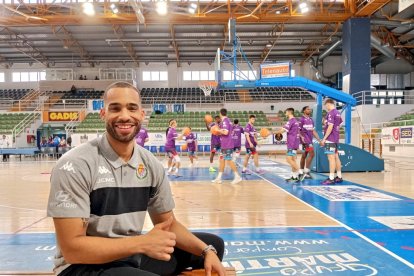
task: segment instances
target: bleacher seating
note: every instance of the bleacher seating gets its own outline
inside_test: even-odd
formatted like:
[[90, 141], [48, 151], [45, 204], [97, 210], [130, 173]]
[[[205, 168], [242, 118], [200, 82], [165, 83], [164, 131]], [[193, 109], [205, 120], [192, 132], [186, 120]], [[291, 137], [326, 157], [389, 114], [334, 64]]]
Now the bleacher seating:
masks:
[[31, 91], [31, 89], [0, 89], [0, 100], [18, 100], [24, 97], [27, 93]]
[[81, 100], [88, 99], [98, 99], [102, 98], [104, 91], [96, 91], [80, 90], [75, 91], [77, 92], [65, 91], [57, 91], [64, 94], [61, 99]]
[[28, 114], [26, 113], [1, 113], [0, 116], [0, 134], [11, 134], [14, 127], [24, 119]]
[[206, 97], [200, 88], [191, 88], [142, 88], [141, 92], [142, 104], [165, 103], [218, 103], [223, 102], [224, 98], [224, 91], [219, 91], [217, 92], [213, 90], [210, 96]]
[[254, 101], [308, 101], [314, 99], [310, 92], [302, 88], [296, 87], [259, 87], [254, 89], [249, 89], [250, 95]]
[[412, 110], [402, 115], [392, 120], [393, 121], [386, 125], [392, 127], [396, 126], [399, 126], [414, 125], [414, 110]]
[[[178, 128], [179, 132], [183, 127], [189, 126], [195, 131], [206, 131], [204, 120], [204, 116], [209, 113], [213, 117], [220, 113], [217, 111], [208, 112], [200, 111], [189, 111], [191, 112], [177, 113], [167, 112], [163, 114], [156, 114], [151, 116], [148, 126], [148, 131], [159, 132], [165, 131], [168, 126], [168, 121], [173, 118], [177, 120], [178, 124], [177, 130]], [[247, 124], [249, 115], [252, 114], [256, 115], [256, 121], [255, 126], [259, 128], [269, 126], [269, 123], [267, 119], [265, 114], [261, 111], [229, 111], [228, 116], [231, 120], [238, 119], [240, 123], [239, 124], [244, 127]]]
[[78, 125], [77, 126], [75, 131], [78, 133], [86, 133], [97, 132], [101, 132], [101, 133], [105, 131], [105, 126], [104, 122], [100, 119], [99, 113], [89, 113], [83, 121]]

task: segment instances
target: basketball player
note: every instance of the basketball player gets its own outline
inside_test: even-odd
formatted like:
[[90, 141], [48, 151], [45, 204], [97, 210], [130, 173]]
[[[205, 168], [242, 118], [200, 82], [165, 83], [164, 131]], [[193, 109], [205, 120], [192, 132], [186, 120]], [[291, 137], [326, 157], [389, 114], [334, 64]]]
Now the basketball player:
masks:
[[[343, 121], [340, 113], [336, 110], [335, 103], [332, 99], [325, 99], [325, 106], [328, 112], [326, 116], [327, 127], [322, 140], [321, 141], [321, 146], [325, 148], [325, 153], [328, 157], [330, 174], [329, 172], [329, 178], [321, 183], [325, 185], [329, 185], [337, 183], [341, 183], [343, 181], [341, 171], [341, 162], [339, 158], [338, 150], [338, 146], [340, 135], [340, 126]], [[335, 178], [335, 176], [335, 169], [337, 174]]]
[[221, 150], [218, 176], [211, 182], [216, 183], [222, 183], [222, 174], [224, 170], [226, 164], [231, 168], [234, 173], [234, 178], [231, 182], [231, 184], [236, 184], [242, 181], [241, 177], [238, 173], [237, 168], [233, 160], [234, 142], [233, 143], [232, 132], [233, 127], [230, 120], [227, 116], [227, 109], [223, 108], [220, 111], [220, 116], [221, 120], [220, 127], [220, 136], [219, 134], [221, 145]]
[[138, 133], [135, 137], [135, 139], [136, 143], [142, 147], [144, 147], [144, 144], [149, 141], [148, 130], [143, 127], [141, 127], [140, 131]]
[[[178, 138], [178, 140], [182, 139], [183, 135], [179, 135], [176, 131], [177, 123], [175, 119], [171, 119], [169, 122], [169, 126], [166, 131], [166, 139], [165, 148], [169, 158], [168, 161], [168, 173], [171, 174], [178, 175], [178, 173], [180, 165], [180, 158], [177, 152], [176, 151], [175, 142]], [[174, 168], [175, 166], [175, 171], [173, 172]]]
[[232, 137], [234, 145], [234, 159], [235, 159], [239, 158], [241, 150], [241, 136], [244, 132], [244, 128], [239, 125], [239, 120], [237, 119], [234, 120], [233, 128]]
[[[190, 167], [193, 167], [194, 163], [194, 160], [198, 159], [195, 153], [197, 148], [197, 138], [195, 134], [191, 131], [189, 134], [185, 136], [184, 137], [185, 141], [187, 145], [188, 154], [190, 161]], [[191, 130], [191, 127], [187, 127], [190, 129]]]
[[300, 128], [299, 122], [297, 120], [294, 116], [294, 108], [288, 108], [285, 112], [286, 117], [290, 120], [283, 126], [283, 128], [273, 134], [282, 134], [283, 132], [287, 132], [287, 154], [286, 159], [287, 163], [291, 166], [292, 174], [291, 178], [285, 180], [288, 182], [299, 182], [299, 167], [296, 162], [297, 150], [299, 148], [300, 140], [299, 136]]
[[257, 138], [257, 134], [256, 130], [254, 126], [255, 120], [255, 115], [250, 115], [249, 117], [249, 121], [244, 129], [244, 133], [246, 138], [245, 145], [246, 149], [246, 153], [245, 160], [244, 160], [242, 173], [244, 174], [247, 173], [247, 168], [248, 162], [251, 156], [253, 156], [254, 163], [256, 170], [257, 173], [261, 173], [264, 172], [260, 169], [259, 164], [258, 158], [259, 158], [257, 150], [256, 152], [257, 143], [258, 145]]
[[[220, 152], [221, 151], [220, 138], [219, 136], [211, 134], [211, 142], [210, 161], [210, 166], [209, 171], [212, 172], [216, 172], [216, 170], [213, 166], [213, 162], [214, 158], [216, 152]], [[215, 121], [208, 124], [206, 121], [206, 127], [209, 132], [213, 126], [217, 125], [219, 126], [219, 125], [221, 121], [220, 116], [215, 116]]]
[[310, 117], [312, 110], [308, 105], [302, 108], [303, 117], [302, 115], [299, 122], [300, 126], [300, 139], [303, 147], [303, 151], [301, 156], [300, 165], [300, 172], [299, 172], [301, 176], [300, 180], [307, 178], [311, 178], [310, 173], [310, 169], [309, 169], [315, 154], [313, 144], [313, 136], [320, 142], [319, 136], [316, 131], [314, 127], [314, 120]]

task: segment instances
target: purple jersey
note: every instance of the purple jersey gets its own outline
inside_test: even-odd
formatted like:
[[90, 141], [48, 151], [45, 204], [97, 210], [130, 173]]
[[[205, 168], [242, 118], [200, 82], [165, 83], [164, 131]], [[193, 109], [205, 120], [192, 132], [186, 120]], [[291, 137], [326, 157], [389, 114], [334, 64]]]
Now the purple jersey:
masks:
[[[256, 130], [252, 124], [248, 123], [247, 124], [245, 128], [244, 127], [244, 132], [246, 136], [249, 136], [250, 140], [254, 147], [257, 145], [255, 139]], [[247, 137], [245, 143], [246, 148], [250, 148], [250, 145], [247, 139]]]
[[195, 134], [193, 133], [191, 133], [187, 136], [185, 136], [185, 140], [187, 144], [188, 148], [188, 151], [196, 151], [196, 141], [197, 139]]
[[170, 127], [167, 133], [166, 138], [166, 142], [165, 146], [166, 150], [169, 150], [174, 149], [175, 151], [175, 141], [178, 136], [178, 135], [175, 128]]
[[234, 145], [234, 147], [240, 148], [241, 146], [241, 136], [244, 132], [243, 128], [239, 125], [234, 125], [233, 128], [232, 137]]
[[[220, 136], [214, 135], [212, 133], [211, 138], [211, 146], [213, 147], [217, 145], [220, 145]], [[208, 125], [209, 129], [210, 129], [215, 125], [219, 125], [215, 122], [213, 122]]]
[[287, 134], [287, 148], [295, 150], [299, 148], [300, 140], [299, 132], [300, 130], [300, 125], [296, 118], [292, 117], [294, 118], [289, 119], [289, 121], [282, 127], [286, 130]]
[[228, 133], [227, 135], [220, 135], [221, 148], [224, 149], [233, 149], [234, 147], [234, 145], [232, 135], [233, 126], [229, 118], [225, 117], [224, 117], [221, 122], [220, 125], [220, 129], [225, 129], [229, 132]]
[[148, 134], [147, 130], [145, 128], [141, 128], [137, 135], [135, 136], [135, 140], [137, 144], [143, 147], [145, 143], [145, 140], [149, 137]]
[[340, 135], [340, 126], [343, 121], [342, 122], [341, 114], [335, 109], [332, 110], [327, 113], [326, 117], [327, 125], [333, 125], [333, 127], [332, 131], [326, 140], [329, 142], [336, 143], [340, 142], [339, 141]]
[[312, 144], [314, 127], [314, 123], [312, 118], [304, 116], [303, 115], [300, 119], [300, 124], [301, 142], [304, 144]]

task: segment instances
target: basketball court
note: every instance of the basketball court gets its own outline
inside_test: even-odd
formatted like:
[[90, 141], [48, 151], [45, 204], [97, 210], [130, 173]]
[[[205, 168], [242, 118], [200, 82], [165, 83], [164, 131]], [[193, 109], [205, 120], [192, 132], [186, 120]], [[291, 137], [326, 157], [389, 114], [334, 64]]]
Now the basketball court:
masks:
[[[414, 266], [414, 222], [412, 197], [414, 188], [413, 171], [409, 169], [400, 169], [387, 165], [387, 172], [375, 174], [373, 182], [370, 173], [345, 174], [346, 179], [359, 179], [359, 183], [346, 181], [341, 185], [326, 187], [318, 185], [323, 175], [312, 174], [314, 180], [306, 180], [299, 184], [288, 184], [283, 180], [290, 170], [284, 163], [283, 155], [273, 156], [263, 156], [260, 161], [265, 172], [261, 175], [253, 173], [244, 175], [241, 183], [234, 185], [229, 184], [233, 176], [230, 171], [225, 171], [223, 184], [211, 184], [217, 173], [208, 172], [207, 159], [201, 158], [197, 167], [180, 169], [180, 176], [169, 176], [176, 204], [175, 214], [179, 220], [194, 231], [208, 231], [220, 235], [226, 242], [224, 265], [236, 268], [239, 275], [410, 275]], [[46, 217], [45, 208], [49, 191], [49, 177], [55, 161], [17, 161], [9, 163], [0, 163], [0, 181], [2, 188], [0, 195], [0, 241], [2, 249], [0, 255], [0, 275], [47, 275], [52, 273], [55, 240], [52, 220]], [[406, 181], [406, 190], [397, 190], [390, 180]], [[151, 229], [152, 225], [147, 217], [145, 230]], [[183, 157], [185, 166], [188, 161]], [[161, 163], [166, 160], [160, 157]]]

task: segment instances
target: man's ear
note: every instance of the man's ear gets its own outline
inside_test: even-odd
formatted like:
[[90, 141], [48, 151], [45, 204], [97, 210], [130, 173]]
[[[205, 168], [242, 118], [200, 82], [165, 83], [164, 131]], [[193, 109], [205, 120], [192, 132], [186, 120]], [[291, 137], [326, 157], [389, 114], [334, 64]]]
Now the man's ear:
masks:
[[101, 109], [100, 110], [100, 114], [99, 112], [101, 120], [103, 120], [104, 122], [105, 118], [105, 109], [103, 108]]

